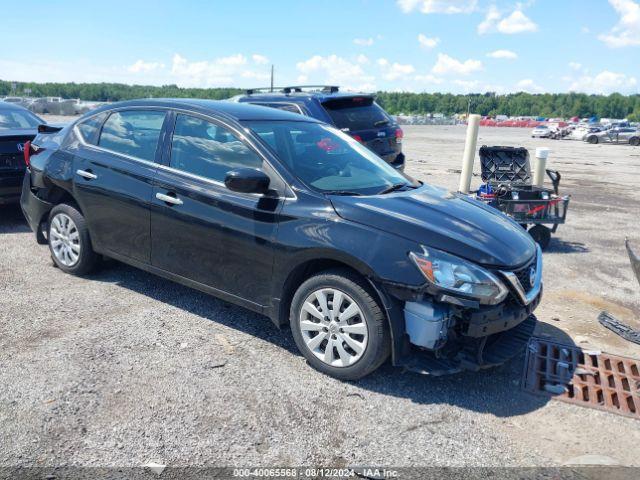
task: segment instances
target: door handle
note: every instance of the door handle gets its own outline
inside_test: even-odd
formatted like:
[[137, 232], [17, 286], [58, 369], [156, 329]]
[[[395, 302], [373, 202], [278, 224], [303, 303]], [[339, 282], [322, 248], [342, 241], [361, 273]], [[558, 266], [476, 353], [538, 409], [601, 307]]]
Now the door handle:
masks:
[[156, 197], [157, 199], [169, 204], [174, 205], [182, 205], [183, 201], [180, 199], [174, 196], [169, 195], [160, 193], [156, 193]]
[[97, 175], [94, 174], [90, 171], [80, 170], [80, 169], [76, 171], [76, 174], [88, 180], [92, 180], [97, 179]]

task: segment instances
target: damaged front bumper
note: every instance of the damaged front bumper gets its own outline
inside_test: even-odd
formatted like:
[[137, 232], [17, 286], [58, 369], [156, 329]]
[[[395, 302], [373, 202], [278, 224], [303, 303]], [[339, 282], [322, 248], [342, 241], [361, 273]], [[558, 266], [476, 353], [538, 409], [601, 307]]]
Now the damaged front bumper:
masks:
[[430, 290], [387, 283], [384, 288], [388, 295], [394, 297], [395, 308], [389, 311], [392, 325], [393, 347], [393, 364], [424, 374], [441, 375], [470, 370], [474, 371], [499, 365], [518, 355], [525, 347], [537, 324], [536, 318], [533, 313], [542, 298], [542, 257], [539, 251], [535, 259], [527, 266], [514, 272], [499, 272], [511, 292], [502, 303], [492, 306], [479, 304], [468, 299], [435, 294]]

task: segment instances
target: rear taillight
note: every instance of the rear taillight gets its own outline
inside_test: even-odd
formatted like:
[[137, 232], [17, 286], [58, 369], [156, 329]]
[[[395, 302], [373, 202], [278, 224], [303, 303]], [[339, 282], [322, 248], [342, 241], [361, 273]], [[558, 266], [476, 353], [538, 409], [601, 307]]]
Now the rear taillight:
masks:
[[45, 150], [37, 145], [33, 145], [31, 141], [24, 142], [23, 151], [23, 156], [26, 166], [30, 168], [31, 157], [40, 153]]
[[31, 146], [31, 141], [28, 141], [24, 143], [23, 148], [23, 154], [25, 163], [27, 167], [30, 167]]
[[353, 138], [360, 143], [364, 143], [362, 138], [358, 135], [352, 135], [352, 139]]
[[402, 143], [402, 142], [404, 135], [403, 131], [401, 128], [397, 128], [395, 132], [396, 143]]

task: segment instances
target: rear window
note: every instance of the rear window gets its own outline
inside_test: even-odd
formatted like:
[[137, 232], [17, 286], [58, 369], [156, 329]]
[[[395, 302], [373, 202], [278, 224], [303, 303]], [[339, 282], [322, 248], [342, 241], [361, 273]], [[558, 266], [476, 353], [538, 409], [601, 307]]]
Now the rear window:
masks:
[[100, 135], [99, 146], [113, 151], [148, 161], [154, 161], [159, 138], [166, 112], [158, 111], [132, 110], [133, 111], [113, 112], [104, 124]]
[[78, 130], [79, 130], [82, 137], [85, 142], [94, 145], [97, 143], [98, 139], [99, 130], [107, 115], [104, 111], [103, 113], [93, 116], [82, 122], [77, 125]]
[[44, 122], [34, 115], [27, 111], [5, 110], [0, 110], [0, 129], [19, 129], [23, 128], [25, 129], [34, 128]]
[[371, 97], [347, 97], [328, 101], [323, 103], [323, 106], [328, 113], [336, 127], [343, 130], [353, 131], [379, 128], [387, 124], [391, 123], [391, 119], [381, 107], [375, 103]]

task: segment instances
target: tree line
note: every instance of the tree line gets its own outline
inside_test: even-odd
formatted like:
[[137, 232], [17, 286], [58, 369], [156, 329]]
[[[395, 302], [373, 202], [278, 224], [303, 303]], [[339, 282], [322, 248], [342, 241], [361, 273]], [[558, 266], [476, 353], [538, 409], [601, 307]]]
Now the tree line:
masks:
[[[534, 94], [523, 92], [500, 95], [492, 92], [480, 94], [421, 93], [399, 92], [377, 92], [377, 101], [391, 114], [418, 114], [441, 113], [447, 115], [466, 113], [468, 111], [486, 116], [506, 115], [510, 116], [577, 117], [626, 118], [632, 121], [640, 121], [640, 95], [636, 94], [627, 96], [616, 93], [608, 95], [591, 95], [579, 93], [545, 94]], [[139, 98], [190, 98], [223, 99], [242, 93], [244, 89], [234, 88], [183, 88], [175, 85], [155, 86], [108, 83], [52, 83], [12, 82], [0, 80], [0, 96], [11, 95], [25, 95], [37, 97], [55, 96], [93, 101], [115, 101]]]

